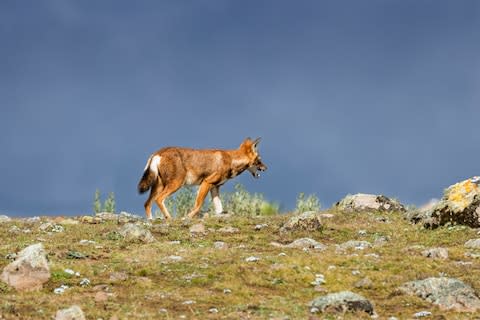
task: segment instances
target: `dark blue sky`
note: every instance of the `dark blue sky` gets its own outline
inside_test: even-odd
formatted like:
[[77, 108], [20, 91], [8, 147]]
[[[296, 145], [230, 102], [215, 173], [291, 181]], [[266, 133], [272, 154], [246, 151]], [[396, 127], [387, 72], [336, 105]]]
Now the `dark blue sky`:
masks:
[[118, 209], [142, 214], [145, 197], [136, 194], [136, 186], [149, 154], [163, 146], [176, 145], [195, 147], [236, 148], [246, 136], [263, 137], [261, 151], [269, 169], [259, 181], [246, 174], [236, 179], [252, 191], [264, 193], [267, 198], [291, 209], [299, 192], [315, 193], [326, 208], [349, 192], [381, 193], [398, 198], [406, 204], [420, 204], [441, 195], [443, 188], [459, 180], [479, 174], [480, 144], [480, 1], [403, 0], [361, 1], [80, 1], [58, 0], [54, 1], [1, 1], [0, 6], [0, 213], [12, 215], [75, 214], [91, 212], [94, 190], [115, 191]]

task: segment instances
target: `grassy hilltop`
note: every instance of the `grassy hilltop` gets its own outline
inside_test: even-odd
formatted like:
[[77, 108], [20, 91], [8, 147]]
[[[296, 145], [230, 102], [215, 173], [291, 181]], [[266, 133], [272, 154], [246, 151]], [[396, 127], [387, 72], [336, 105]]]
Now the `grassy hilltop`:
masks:
[[[375, 212], [345, 213], [327, 209], [322, 216], [322, 228], [316, 231], [299, 231], [279, 232], [280, 228], [292, 215], [211, 217], [186, 223], [178, 219], [167, 225], [158, 220], [142, 227], [151, 231], [156, 240], [152, 243], [125, 240], [118, 232], [124, 222], [113, 220], [43, 218], [39, 221], [16, 220], [0, 223], [0, 269], [11, 263], [7, 256], [35, 243], [42, 242], [47, 252], [52, 276], [39, 292], [18, 292], [0, 281], [0, 319], [52, 319], [56, 311], [75, 304], [80, 306], [87, 319], [330, 319], [338, 317], [348, 319], [371, 318], [365, 313], [338, 315], [333, 314], [311, 313], [309, 304], [314, 298], [330, 293], [347, 290], [360, 294], [371, 301], [379, 318], [411, 319], [416, 312], [430, 311], [434, 319], [478, 319], [479, 314], [444, 311], [422, 299], [398, 293], [397, 288], [408, 281], [443, 275], [460, 279], [480, 293], [480, 265], [475, 255], [468, 255], [464, 244], [467, 240], [478, 237], [477, 230], [462, 226], [446, 227], [428, 230], [408, 222], [400, 212], [387, 213]], [[325, 250], [279, 247], [270, 243], [286, 244], [303, 237], [311, 238], [326, 246]], [[369, 241], [373, 246], [362, 250], [349, 249], [340, 252], [336, 246], [351, 240]], [[449, 259], [434, 259], [423, 256], [422, 251], [435, 247], [448, 248]], [[201, 222], [205, 228], [203, 232], [190, 232], [193, 225]], [[60, 294], [55, 294], [54, 290], [62, 285], [69, 286]], [[325, 284], [314, 283], [318, 275], [324, 275]], [[89, 279], [89, 284], [79, 285], [83, 278]], [[371, 283], [357, 283], [367, 277]], [[71, 269], [80, 275], [67, 273], [66, 269]], [[52, 224], [41, 227], [47, 220]]]

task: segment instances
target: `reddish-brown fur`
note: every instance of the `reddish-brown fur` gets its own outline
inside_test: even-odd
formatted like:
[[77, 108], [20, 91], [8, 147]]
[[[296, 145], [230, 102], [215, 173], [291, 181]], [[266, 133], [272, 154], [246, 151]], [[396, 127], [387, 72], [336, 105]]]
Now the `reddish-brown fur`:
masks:
[[[139, 192], [143, 193], [151, 189], [150, 194], [145, 204], [146, 217], [152, 219], [151, 213], [152, 201], [156, 202], [166, 219], [171, 219], [170, 215], [164, 204], [164, 200], [184, 185], [200, 185], [194, 207], [188, 215], [189, 219], [193, 217], [200, 211], [207, 194], [211, 192], [212, 199], [218, 196], [220, 186], [230, 179], [248, 169], [254, 177], [258, 177], [258, 170], [263, 171], [268, 169], [262, 162], [257, 150], [257, 146], [260, 139], [253, 140], [246, 138], [237, 150], [228, 150], [210, 149], [206, 150], [177, 147], [169, 147], [163, 148], [151, 155], [148, 161], [143, 175], [138, 185]], [[160, 157], [157, 167], [154, 161], [158, 161]]]

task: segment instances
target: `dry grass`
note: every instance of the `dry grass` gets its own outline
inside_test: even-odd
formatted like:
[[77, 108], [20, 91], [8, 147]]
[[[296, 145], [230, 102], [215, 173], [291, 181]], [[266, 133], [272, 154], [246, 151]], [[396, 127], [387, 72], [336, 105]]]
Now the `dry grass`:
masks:
[[[38, 230], [38, 224], [29, 225], [16, 221], [0, 224], [0, 269], [10, 262], [3, 256], [22, 249], [28, 245], [42, 241], [48, 253], [53, 278], [38, 292], [20, 293], [0, 283], [0, 319], [51, 319], [56, 310], [78, 304], [89, 319], [109, 319], [115, 315], [120, 319], [177, 319], [183, 316], [187, 319], [305, 319], [312, 317], [332, 319], [336, 316], [310, 314], [308, 304], [313, 298], [325, 294], [316, 291], [311, 283], [319, 272], [325, 276], [326, 284], [322, 286], [325, 293], [349, 290], [360, 294], [372, 301], [380, 318], [395, 316], [400, 319], [411, 318], [416, 311], [429, 310], [436, 317], [448, 319], [478, 319], [480, 315], [462, 314], [444, 311], [420, 299], [397, 294], [396, 288], [405, 282], [443, 274], [457, 278], [480, 290], [480, 261], [465, 256], [464, 242], [477, 237], [476, 230], [461, 227], [424, 230], [405, 221], [400, 214], [384, 214], [376, 213], [344, 214], [333, 212], [335, 216], [324, 220], [324, 230], [317, 232], [298, 232], [282, 234], [277, 230], [289, 215], [258, 218], [235, 217], [227, 219], [209, 218], [203, 221], [209, 232], [204, 236], [192, 236], [187, 228], [179, 221], [174, 221], [166, 230], [155, 225], [150, 229], [158, 241], [152, 244], [129, 243], [112, 237], [112, 231], [118, 230], [119, 225], [115, 223], [66, 225], [63, 233], [46, 233]], [[287, 243], [301, 237], [309, 237], [329, 246], [326, 251], [279, 248], [269, 244], [273, 241]], [[365, 240], [373, 243], [381, 237], [390, 238], [383, 245], [361, 251], [337, 252], [336, 245], [349, 240]], [[421, 255], [422, 247], [448, 247], [450, 257], [447, 261], [428, 259]], [[356, 289], [353, 284], [366, 276], [374, 282], [371, 289]], [[108, 285], [108, 301], [98, 301], [98, 285]], [[13, 235], [7, 231], [13, 226], [32, 229], [31, 233]], [[240, 233], [226, 234], [213, 231], [225, 226], [240, 228]], [[87, 254], [87, 259], [69, 259], [67, 253], [72, 250]], [[63, 284], [71, 286], [63, 295], [55, 295], [53, 290]], [[214, 241], [224, 241], [228, 246], [227, 250], [214, 249]], [[365, 314], [346, 314], [345, 319], [370, 318]], [[71, 276], [62, 271], [68, 268], [78, 271], [81, 277]], [[87, 288], [78, 285], [84, 276], [92, 282]], [[259, 231], [254, 230], [254, 225], [266, 222], [269, 226]], [[117, 271], [128, 277], [124, 280], [111, 278]], [[84, 245], [78, 244], [81, 239], [94, 240], [96, 244]], [[260, 257], [258, 262], [245, 262], [248, 256]], [[460, 266], [456, 261], [471, 261], [472, 265]], [[177, 261], [170, 256], [181, 256], [183, 260]], [[366, 230], [366, 235], [359, 235], [358, 230]], [[381, 217], [386, 217], [388, 222], [377, 221]], [[209, 312], [210, 308], [216, 308], [218, 313]], [[170, 243], [178, 239], [179, 244]]]

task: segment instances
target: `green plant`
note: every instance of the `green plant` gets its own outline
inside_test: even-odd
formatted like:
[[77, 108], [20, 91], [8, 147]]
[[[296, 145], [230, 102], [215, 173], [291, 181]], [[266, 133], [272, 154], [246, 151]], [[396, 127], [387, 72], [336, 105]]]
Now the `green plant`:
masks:
[[225, 203], [228, 210], [233, 212], [234, 214], [242, 216], [248, 216], [271, 215], [278, 213], [279, 208], [278, 204], [268, 202], [264, 198], [262, 194], [256, 193], [251, 194], [240, 184], [235, 184], [235, 191], [231, 193], [226, 193], [224, 197]]
[[101, 212], [106, 212], [115, 213], [115, 196], [113, 192], [110, 192], [102, 207], [101, 200], [101, 194], [99, 189], [96, 189], [95, 196], [94, 194], [93, 210], [95, 214]]
[[177, 192], [173, 195], [165, 200], [165, 204], [167, 208], [172, 211], [171, 213], [177, 217], [182, 217], [184, 216], [193, 209], [195, 203], [196, 195], [194, 191], [194, 188], [190, 186], [187, 186], [182, 188]]
[[106, 212], [115, 213], [115, 197], [113, 192], [110, 192], [108, 196], [108, 197], [104, 203], [103, 211]]
[[320, 201], [319, 200], [316, 195], [312, 194], [311, 194], [306, 197], [304, 193], [300, 193], [297, 198], [295, 212], [298, 213], [302, 213], [308, 211], [319, 211], [321, 207]]
[[95, 196], [94, 194], [93, 210], [95, 214], [101, 212], [101, 206], [100, 193], [99, 189], [96, 189]]

